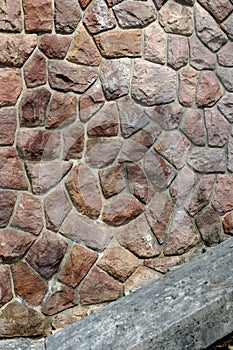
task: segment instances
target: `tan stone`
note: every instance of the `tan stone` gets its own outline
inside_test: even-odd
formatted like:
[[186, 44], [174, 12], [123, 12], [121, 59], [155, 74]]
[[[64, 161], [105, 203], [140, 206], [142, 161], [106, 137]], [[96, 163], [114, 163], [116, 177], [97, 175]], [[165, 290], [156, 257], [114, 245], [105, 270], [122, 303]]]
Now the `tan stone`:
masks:
[[140, 266], [126, 282], [124, 285], [124, 294], [127, 295], [133, 292], [156, 279], [160, 277], [161, 275], [158, 273], [152, 270], [142, 266]]
[[52, 30], [53, 23], [52, 8], [52, 1], [50, 0], [34, 0], [33, 2], [30, 0], [23, 0], [24, 19], [25, 23], [25, 27], [26, 31], [31, 32], [51, 32]]
[[17, 126], [16, 119], [16, 109], [14, 108], [1, 108], [0, 111], [0, 145], [11, 145], [14, 143], [16, 127]]
[[76, 97], [70, 94], [65, 94], [58, 92], [56, 92], [53, 96], [50, 104], [50, 108], [48, 114], [45, 125], [48, 128], [55, 128], [68, 124], [73, 121], [74, 121], [77, 115], [77, 101]]
[[8, 266], [1, 265], [0, 268], [0, 307], [1, 307], [6, 303], [10, 301], [13, 297], [12, 286], [10, 275], [10, 270]]
[[72, 307], [77, 304], [77, 300], [75, 290], [74, 290], [62, 285], [57, 285], [59, 286], [54, 286], [49, 294], [43, 303], [41, 311], [46, 315], [53, 315], [59, 312], [69, 308]]
[[22, 82], [21, 73], [19, 69], [5, 68], [0, 68], [0, 79], [1, 83], [0, 90], [0, 107], [5, 106], [15, 105], [20, 94], [22, 90]]
[[47, 57], [52, 58], [64, 58], [66, 55], [71, 42], [72, 37], [68, 35], [54, 34], [45, 34], [40, 38], [39, 48], [44, 52]]
[[166, 273], [176, 266], [181, 264], [183, 261], [182, 257], [178, 256], [174, 256], [170, 257], [159, 257], [151, 259], [147, 259], [144, 261], [144, 265], [153, 269], [161, 273]]

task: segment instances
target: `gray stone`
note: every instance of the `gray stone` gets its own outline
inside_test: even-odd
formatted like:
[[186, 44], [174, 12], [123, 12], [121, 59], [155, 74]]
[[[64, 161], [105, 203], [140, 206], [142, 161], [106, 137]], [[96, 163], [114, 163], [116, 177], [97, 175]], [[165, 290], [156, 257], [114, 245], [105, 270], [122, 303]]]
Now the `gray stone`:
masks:
[[1, 340], [0, 343], [0, 349], [5, 350], [45, 350], [45, 339], [41, 339], [37, 340], [33, 339], [11, 339], [7, 340]]
[[221, 99], [219, 103], [218, 102], [218, 107], [219, 109], [222, 113], [229, 121], [229, 122], [233, 122], [233, 93], [226, 93]]
[[224, 172], [226, 168], [226, 159], [225, 150], [221, 148], [213, 148], [197, 147], [193, 147], [189, 157], [188, 164], [194, 168], [196, 170], [202, 172]]
[[219, 78], [224, 86], [228, 91], [233, 92], [233, 68], [227, 67], [219, 67], [217, 70], [217, 74]]
[[230, 39], [233, 39], [233, 15], [231, 14], [222, 24], [222, 28], [226, 31], [228, 36], [229, 36]]

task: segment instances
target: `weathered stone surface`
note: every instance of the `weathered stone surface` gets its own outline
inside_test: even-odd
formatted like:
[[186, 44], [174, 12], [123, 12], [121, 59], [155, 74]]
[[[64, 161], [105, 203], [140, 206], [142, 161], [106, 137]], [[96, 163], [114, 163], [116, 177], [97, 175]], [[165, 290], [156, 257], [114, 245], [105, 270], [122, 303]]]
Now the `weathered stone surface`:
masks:
[[46, 70], [46, 59], [38, 50], [34, 52], [34, 53], [29, 59], [26, 63], [24, 67], [24, 76], [27, 87], [31, 88], [34, 87], [41, 85], [46, 84], [47, 79]]
[[3, 147], [5, 148], [0, 148], [0, 165], [1, 163], [0, 172], [0, 185], [2, 188], [21, 189], [26, 189], [28, 188], [28, 184], [23, 168], [22, 164], [14, 148], [10, 147]]
[[64, 158], [67, 160], [74, 158], [74, 159], [81, 158], [82, 156], [83, 151], [84, 147], [84, 126], [82, 122], [76, 121], [75, 123], [70, 125], [69, 127], [65, 129], [63, 133], [64, 147]]
[[165, 64], [166, 58], [166, 36], [163, 30], [157, 22], [154, 22], [144, 30], [144, 55], [145, 59], [159, 64]]
[[65, 34], [73, 33], [76, 28], [82, 17], [81, 11], [78, 2], [75, 0], [55, 0], [55, 29], [57, 33], [67, 33]]
[[92, 266], [94, 264], [98, 257], [97, 253], [80, 245], [74, 244], [66, 258], [65, 262], [62, 266], [58, 278], [59, 280], [66, 283], [68, 285], [75, 287], [80, 284], [82, 280], [87, 274]]
[[63, 61], [50, 61], [49, 68], [49, 82], [52, 88], [59, 90], [66, 91], [72, 91], [76, 93], [82, 93], [87, 90], [88, 87], [94, 83], [97, 78], [98, 73], [95, 68], [79, 66], [77, 70], [77, 65], [69, 62]]
[[10, 271], [8, 266], [1, 265], [0, 268], [0, 305], [1, 307], [6, 303], [11, 300], [13, 296], [12, 289], [11, 281], [10, 276]]
[[169, 189], [170, 189], [170, 193], [173, 199], [173, 200], [177, 206], [180, 206], [189, 195], [197, 180], [197, 176], [196, 175], [192, 170], [187, 167], [183, 167], [180, 171], [175, 179], [172, 183]]
[[229, 122], [233, 122], [233, 93], [225, 93], [218, 104], [218, 107], [219, 109], [222, 113], [229, 121]]
[[163, 190], [164, 189], [168, 187], [176, 175], [176, 171], [171, 164], [167, 162], [164, 158], [161, 157], [153, 151], [149, 151], [145, 158], [144, 163], [144, 167], [147, 175], [149, 179], [155, 187], [157, 189]]
[[70, 169], [73, 165], [69, 162], [54, 160], [56, 161], [42, 162], [44, 161], [36, 162], [26, 162], [26, 166], [29, 178], [31, 182], [32, 186], [32, 192], [35, 194], [41, 194], [46, 192], [52, 187], [56, 185]]
[[20, 103], [20, 125], [24, 127], [44, 126], [45, 121], [47, 108], [50, 100], [51, 92], [44, 87], [42, 87], [37, 89], [29, 90], [23, 93]]
[[200, 238], [198, 233], [191, 220], [184, 210], [180, 210], [175, 213], [171, 226], [168, 231], [168, 237], [164, 249], [164, 255], [177, 255], [185, 253], [198, 243]]
[[227, 213], [224, 218], [223, 223], [223, 228], [225, 233], [228, 234], [233, 235], [233, 212], [229, 212], [231, 213]]
[[193, 143], [199, 146], [204, 146], [205, 144], [206, 137], [205, 136], [205, 126], [203, 117], [201, 113], [197, 110], [189, 109], [182, 119], [182, 122], [180, 128], [187, 136]]
[[127, 95], [129, 91], [129, 87], [130, 69], [131, 64], [128, 58], [117, 60], [107, 60], [102, 64], [101, 68], [100, 77], [102, 85], [103, 90], [106, 98], [108, 100], [116, 99], [122, 96]]
[[15, 205], [16, 199], [16, 193], [13, 191], [4, 190], [0, 190], [0, 227], [5, 227], [8, 223]]
[[110, 241], [112, 237], [113, 233], [111, 229], [107, 226], [103, 225], [88, 218], [78, 215], [78, 213], [72, 210], [69, 214], [62, 225], [60, 232], [67, 237], [74, 241], [78, 243], [83, 244], [90, 248], [95, 250], [100, 251], [104, 250]]
[[11, 229], [2, 229], [0, 233], [0, 261], [3, 262], [7, 262], [12, 260], [21, 258], [25, 253], [33, 242], [34, 238], [30, 235]]
[[161, 245], [164, 241], [166, 237], [166, 232], [172, 216], [174, 208], [174, 206], [171, 199], [166, 192], [156, 192], [151, 201], [145, 212], [148, 223], [157, 239]]
[[230, 127], [229, 123], [221, 113], [215, 108], [210, 108], [212, 109], [205, 109], [205, 118], [208, 137], [208, 142], [210, 146], [218, 146], [220, 147], [226, 144], [229, 135]]
[[173, 268], [182, 263], [182, 258], [179, 256], [173, 256], [169, 257], [163, 257], [159, 258], [159, 257], [151, 259], [147, 259], [144, 261], [144, 265], [148, 267], [152, 268], [157, 271], [165, 274]]
[[115, 18], [112, 13], [108, 8], [104, 0], [93, 0], [92, 2], [84, 14], [83, 21], [85, 25], [91, 34], [96, 34], [106, 30], [110, 30], [116, 26], [116, 22]]
[[45, 281], [41, 278], [39, 274], [34, 271], [28, 264], [22, 261], [19, 261], [11, 266], [12, 275], [14, 284], [14, 287], [16, 294], [29, 303], [35, 305], [39, 305], [43, 298], [47, 290], [47, 285]]
[[51, 32], [52, 30], [53, 23], [52, 6], [52, 1], [48, 0], [34, 0], [33, 3], [29, 0], [23, 0], [24, 19], [25, 23], [25, 27], [26, 31], [31, 32]]
[[57, 127], [65, 125], [75, 120], [75, 119], [77, 115], [77, 101], [76, 97], [70, 94], [65, 94], [58, 92], [56, 92], [52, 97], [49, 110], [45, 125], [48, 128], [57, 128]]
[[201, 236], [203, 240], [206, 244], [208, 246], [219, 243], [220, 242], [221, 226], [222, 226], [219, 217], [215, 211], [212, 207], [209, 207], [204, 209], [201, 213], [196, 216], [196, 224], [200, 232]]
[[83, 164], [80, 164], [73, 168], [68, 177], [66, 181], [66, 186], [70, 196], [76, 208], [83, 214], [94, 218], [99, 216], [100, 214], [102, 204], [100, 192], [95, 174], [93, 172], [89, 167]]
[[19, 228], [27, 232], [31, 233], [35, 235], [39, 235], [43, 227], [42, 207], [40, 198], [34, 196], [28, 193], [22, 193], [21, 197], [16, 208], [16, 211], [12, 221], [12, 226], [18, 227]]
[[101, 56], [93, 40], [87, 32], [84, 27], [80, 27], [76, 33], [74, 40], [70, 49], [67, 57], [68, 61], [70, 61], [78, 64], [82, 64], [94, 66], [98, 66], [100, 64], [101, 60]]
[[40, 50], [44, 52], [47, 57], [52, 58], [63, 58], [66, 56], [71, 40], [71, 36], [67, 36], [58, 34], [45, 34], [41, 37], [39, 45]]
[[126, 296], [132, 292], [133, 292], [152, 281], [160, 277], [160, 274], [150, 269], [145, 268], [147, 267], [140, 266], [126, 282], [124, 286], [124, 292]]
[[20, 70], [16, 68], [17, 69], [7, 68], [0, 68], [0, 79], [1, 83], [0, 92], [0, 107], [5, 106], [15, 105], [20, 94], [22, 90], [22, 80]]
[[62, 329], [75, 322], [80, 320], [84, 317], [91, 313], [93, 308], [94, 309], [102, 306], [102, 304], [98, 304], [94, 306], [96, 307], [89, 305], [91, 306], [83, 306], [79, 305], [62, 311], [57, 314], [51, 316], [50, 319], [51, 324], [53, 328], [53, 329], [58, 330]]
[[[97, 84], [92, 86], [81, 96], [79, 100], [80, 120], [82, 121], [86, 121], [90, 119], [104, 104], [105, 101], [102, 89], [100, 84], [98, 82]], [[107, 82], [107, 79], [104, 80]]]
[[118, 161], [121, 163], [122, 162], [134, 162], [138, 161], [144, 157], [148, 150], [148, 147], [147, 147], [140, 142], [137, 142], [139, 141], [133, 137], [137, 135], [138, 134], [136, 134], [132, 136], [132, 137], [125, 140], [118, 157]]
[[150, 200], [153, 194], [153, 192], [149, 182], [142, 168], [137, 164], [129, 164], [127, 168], [128, 179], [129, 187], [130, 192], [138, 199], [142, 202], [147, 204]]
[[231, 136], [230, 135], [228, 142], [228, 156], [227, 154], [228, 162], [228, 169], [229, 171], [233, 172], [233, 137]]
[[182, 68], [179, 73], [179, 99], [180, 103], [187, 107], [188, 106], [192, 106], [195, 97], [198, 80], [198, 72], [191, 67], [186, 66]]
[[20, 346], [20, 350], [29, 350], [27, 349], [34, 350], [45, 350], [45, 342], [44, 338], [37, 340], [39, 339], [21, 338], [15, 339], [11, 338], [13, 339], [0, 340], [0, 343], [4, 350], [18, 350]]
[[219, 64], [228, 67], [232, 67], [233, 65], [233, 43], [229, 41], [218, 51], [217, 56]]
[[222, 23], [221, 27], [226, 31], [229, 38], [232, 39], [233, 39], [233, 31], [232, 27], [233, 23], [233, 16], [232, 14]]
[[158, 124], [152, 123], [150, 123], [141, 130], [136, 133], [132, 136], [131, 136], [130, 140], [132, 140], [138, 143], [138, 144], [140, 148], [140, 145], [144, 146], [148, 149], [152, 146], [154, 142], [160, 134], [161, 133], [161, 129]]
[[208, 69], [215, 69], [216, 64], [215, 55], [207, 48], [203, 45], [201, 41], [194, 36], [193, 36], [189, 38], [190, 50], [190, 63], [194, 68], [199, 70]]
[[116, 103], [112, 102], [105, 104], [105, 106], [93, 116], [87, 125], [87, 134], [90, 136], [116, 136], [118, 133], [118, 112]]
[[216, 18], [217, 22], [222, 22], [229, 14], [233, 9], [233, 6], [229, 0], [206, 0], [208, 1], [203, 0], [199, 0], [199, 3], [211, 14]]
[[116, 299], [120, 296], [122, 288], [120, 283], [116, 281], [111, 277], [97, 267], [94, 267], [82, 284], [80, 291], [80, 300], [82, 305], [94, 304], [107, 301], [111, 301]]
[[132, 222], [123, 227], [118, 229], [119, 230], [117, 234], [117, 239], [122, 246], [129, 250], [137, 256], [141, 258], [147, 258], [154, 257], [160, 255], [160, 248], [153, 234], [150, 229], [144, 216], [141, 216]]
[[170, 34], [168, 37], [168, 47], [167, 51], [168, 57], [168, 65], [175, 69], [179, 69], [184, 66], [188, 63], [189, 55], [188, 39], [184, 36]]
[[106, 138], [102, 137], [101, 138], [91, 139], [87, 141], [87, 145], [86, 156], [85, 155], [86, 162], [92, 166], [99, 168], [104, 167], [113, 163], [117, 156], [120, 150], [123, 143], [123, 142], [124, 141], [117, 137], [110, 137]]
[[218, 148], [195, 147], [193, 147], [190, 154], [188, 162], [188, 164], [196, 170], [200, 172], [224, 172], [226, 168], [226, 157], [224, 149]]
[[199, 85], [197, 93], [196, 102], [198, 107], [202, 107], [207, 106], [209, 107], [214, 105], [219, 99], [223, 94], [224, 90], [219, 81], [213, 72], [206, 72], [202, 74], [202, 75], [199, 82]]
[[132, 91], [131, 89], [132, 96], [135, 100], [143, 104], [150, 105], [161, 104], [171, 102], [175, 100], [176, 90], [176, 73], [170, 68], [159, 65], [139, 59], [136, 59], [134, 67], [134, 71], [132, 81]]
[[82, 8], [86, 8], [88, 4], [89, 4], [91, 0], [78, 0], [80, 4], [82, 7]]
[[54, 287], [47, 297], [43, 303], [42, 308], [42, 312], [46, 315], [52, 315], [69, 308], [77, 304], [76, 295], [74, 290], [62, 285], [59, 285]]
[[16, 109], [14, 108], [1, 108], [0, 111], [0, 126], [1, 124], [0, 131], [0, 145], [12, 145], [14, 141], [16, 128]]
[[217, 75], [224, 86], [228, 91], [233, 92], [233, 68], [227, 67], [218, 67], [216, 72], [217, 74]]
[[31, 248], [28, 253], [26, 257], [27, 261], [43, 276], [48, 279], [52, 277], [52, 276], [58, 269], [61, 261], [66, 251], [67, 247], [67, 242], [63, 239], [57, 235], [48, 231], [45, 231], [42, 236]]
[[0, 29], [1, 31], [20, 32], [22, 28], [21, 10], [20, 1], [18, 0], [9, 0], [2, 2], [0, 6]]
[[181, 119], [186, 109], [179, 104], [177, 103], [170, 103], [172, 104], [157, 106], [146, 108], [146, 112], [152, 120], [153, 120], [158, 123], [165, 130], [169, 130], [176, 129], [179, 125]]
[[44, 209], [46, 221], [46, 226], [47, 228], [52, 230], [57, 231], [60, 227], [65, 218], [71, 209], [72, 208], [67, 196], [63, 188], [62, 187], [58, 187], [46, 196], [44, 200]]
[[163, 26], [165, 31], [168, 32], [178, 34], [187, 35], [191, 35], [193, 31], [193, 25], [194, 27], [193, 20], [193, 16], [192, 9], [186, 6], [182, 6], [182, 5], [171, 0], [166, 3], [162, 8], [159, 13], [159, 21], [162, 26]]
[[136, 57], [141, 56], [141, 43], [142, 37], [141, 30], [137, 29], [132, 29], [128, 31], [118, 30], [109, 31], [96, 35], [94, 38], [102, 56], [106, 58], [116, 58], [128, 56], [129, 57]]
[[105, 198], [109, 198], [116, 194], [117, 194], [123, 190], [126, 186], [126, 175], [124, 167], [121, 165], [117, 165], [108, 168], [99, 170], [99, 176], [102, 189]]
[[195, 17], [196, 29], [197, 35], [204, 44], [210, 49], [214, 52], [215, 52], [227, 41], [227, 37], [221, 29], [217, 23], [211, 15], [197, 3], [196, 2], [195, 9]]
[[154, 2], [157, 8], [160, 9], [162, 6], [167, 0], [154, 0]]
[[233, 210], [233, 176], [231, 175], [225, 174], [223, 175], [218, 175], [217, 177], [217, 181], [216, 185], [215, 192], [212, 202], [213, 206], [217, 211], [220, 215], [223, 215], [232, 210]]

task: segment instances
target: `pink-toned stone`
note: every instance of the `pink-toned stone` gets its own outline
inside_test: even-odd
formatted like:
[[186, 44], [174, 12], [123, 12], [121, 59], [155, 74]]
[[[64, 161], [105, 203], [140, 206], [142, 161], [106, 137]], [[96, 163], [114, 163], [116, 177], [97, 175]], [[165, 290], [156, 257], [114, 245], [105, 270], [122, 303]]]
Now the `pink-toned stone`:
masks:
[[232, 172], [233, 172], [233, 137], [231, 136], [230, 135], [228, 142], [228, 170]]
[[27, 255], [26, 259], [35, 269], [37, 271], [43, 276], [48, 279], [51, 278], [54, 273], [56, 273], [62, 260], [67, 248], [67, 242], [62, 238], [56, 234], [52, 233], [49, 231], [45, 231], [40, 239], [32, 246]]
[[144, 30], [144, 58], [149, 61], [160, 64], [165, 64], [166, 58], [166, 36], [163, 30], [157, 22], [154, 22]]
[[59, 286], [54, 287], [43, 303], [41, 311], [46, 315], [53, 315], [63, 310], [65, 310], [76, 305], [77, 303], [77, 299], [76, 295], [75, 290], [74, 290], [62, 285], [57, 285]]
[[208, 142], [210, 146], [216, 146], [220, 147], [225, 145], [228, 139], [230, 128], [229, 122], [226, 119], [216, 108], [211, 108], [213, 109], [205, 109], [205, 118], [208, 137]]
[[100, 84], [99, 83], [97, 84], [92, 86], [81, 96], [79, 101], [80, 119], [82, 121], [86, 121], [90, 119], [104, 104], [105, 101], [102, 89]]
[[16, 109], [14, 108], [1, 108], [0, 111], [0, 145], [11, 145], [14, 143], [16, 127], [17, 126], [16, 121]]
[[196, 102], [198, 107], [202, 107], [207, 106], [209, 107], [214, 105], [219, 99], [223, 94], [224, 90], [219, 81], [213, 72], [207, 72], [203, 73], [200, 79], [199, 85], [197, 93]]
[[24, 19], [25, 23], [25, 27], [26, 31], [31, 32], [51, 32], [52, 30], [53, 25], [52, 2], [51, 0], [34, 0], [33, 2], [30, 0], [23, 0]]
[[15, 105], [20, 94], [22, 90], [22, 82], [21, 73], [19, 69], [5, 68], [0, 68], [0, 79], [1, 83], [0, 90], [0, 107], [6, 106]]
[[231, 67], [218, 67], [216, 73], [223, 85], [228, 91], [233, 92], [233, 68]]
[[46, 84], [47, 79], [46, 70], [46, 60], [44, 56], [37, 50], [34, 53], [26, 63], [24, 67], [24, 76], [27, 87], [31, 88], [34, 87], [41, 85]]
[[82, 122], [76, 121], [75, 123], [70, 125], [69, 127], [65, 129], [63, 133], [64, 147], [64, 159], [69, 160], [69, 159], [73, 159], [82, 158], [83, 151], [84, 147], [84, 126]]
[[52, 230], [57, 231], [60, 227], [65, 218], [71, 209], [72, 208], [67, 196], [63, 188], [62, 187], [58, 187], [46, 196], [44, 200], [44, 209], [46, 221], [46, 226], [47, 228]]
[[155, 6], [156, 4], [157, 9], [160, 9], [167, 0], [154, 0]]
[[201, 213], [196, 216], [196, 224], [199, 231], [203, 240], [207, 246], [212, 246], [210, 245], [216, 244], [220, 242], [221, 226], [222, 228], [221, 222], [219, 217], [215, 211], [212, 207], [206, 207]]
[[28, 234], [17, 231], [12, 229], [6, 229], [8, 228], [0, 230], [0, 261], [3, 262], [8, 262], [13, 260], [16, 259], [22, 258], [22, 257], [34, 241], [34, 237]]
[[80, 292], [80, 300], [82, 305], [96, 304], [97, 303], [115, 300], [121, 295], [122, 289], [121, 284], [116, 281], [111, 277], [97, 267], [94, 267], [84, 281], [81, 287]]
[[47, 57], [52, 58], [64, 58], [66, 55], [71, 42], [71, 36], [64, 35], [58, 34], [45, 34], [41, 37], [39, 45], [40, 50], [44, 52]]
[[190, 107], [193, 103], [195, 97], [198, 80], [198, 72], [191, 67], [186, 66], [182, 68], [179, 73], [179, 99], [180, 103], [187, 107], [188, 106]]
[[193, 36], [189, 39], [190, 49], [190, 63], [194, 68], [198, 70], [209, 69], [215, 69], [216, 63], [215, 55], [205, 46], [202, 43], [199, 39], [194, 36]]
[[[133, 138], [134, 134], [132, 137], [125, 140], [118, 157], [118, 161], [121, 162], [134, 162], [138, 161], [144, 157], [148, 150], [148, 147], [147, 147]], [[135, 137], [137, 135], [136, 133]]]
[[228, 0], [199, 0], [199, 3], [211, 14], [216, 18], [217, 22], [222, 22], [230, 13], [233, 9], [233, 4]]
[[20, 103], [20, 126], [26, 127], [43, 126], [45, 122], [46, 117], [46, 113], [50, 99], [51, 93], [46, 87], [42, 87], [37, 89], [29, 90], [23, 93]]
[[130, 140], [132, 140], [138, 143], [139, 147], [142, 145], [146, 147], [148, 149], [152, 146], [154, 142], [160, 134], [161, 133], [161, 129], [158, 124], [152, 123], [151, 123], [147, 125], [141, 130], [131, 136]]
[[105, 106], [94, 115], [88, 123], [87, 126], [87, 132], [88, 136], [116, 136], [118, 133], [118, 112], [116, 103], [112, 102], [105, 104]]
[[28, 184], [24, 170], [22, 164], [18, 155], [13, 147], [3, 147], [5, 148], [0, 148], [0, 165], [1, 163], [0, 172], [0, 187], [4, 188], [17, 189], [26, 189], [28, 188]]
[[231, 213], [227, 213], [224, 218], [223, 223], [223, 228], [225, 233], [228, 234], [233, 235], [233, 212], [229, 212]]
[[232, 40], [233, 38], [233, 17], [232, 12], [223, 23], [222, 22], [221, 28], [226, 32], [228, 37]]
[[75, 30], [82, 17], [82, 15], [78, 1], [74, 0], [55, 0], [55, 29], [57, 33], [66, 34], [73, 33]]
[[57, 128], [57, 127], [65, 125], [75, 120], [75, 119], [77, 115], [77, 101], [76, 97], [70, 94], [66, 94], [58, 92], [56, 92], [52, 97], [49, 110], [45, 125], [48, 128]]
[[197, 147], [196, 146], [192, 148], [192, 149], [189, 156], [188, 163], [191, 167], [199, 172], [203, 172], [207, 173], [212, 172], [224, 172], [226, 168], [226, 157], [225, 150], [221, 148], [217, 148]]
[[144, 265], [153, 269], [161, 273], [165, 274], [173, 268], [179, 265], [183, 262], [181, 257], [179, 256], [174, 256], [170, 257], [163, 257], [159, 258], [159, 257], [151, 259], [147, 259], [144, 261]]
[[82, 7], [82, 8], [86, 8], [87, 6], [91, 1], [92, 0], [78, 0], [80, 4]]
[[78, 211], [85, 215], [95, 218], [99, 216], [101, 210], [102, 204], [100, 192], [98, 185], [97, 180], [93, 171], [87, 166], [83, 164], [80, 164], [73, 168], [68, 177], [66, 181], [66, 186], [70, 196], [74, 204]]
[[96, 34], [103, 31], [112, 29], [116, 26], [116, 22], [115, 18], [112, 13], [108, 8], [104, 0], [93, 0], [88, 8], [85, 12], [84, 14], [83, 21], [85, 25], [91, 34]]
[[226, 67], [232, 67], [233, 65], [233, 42], [229, 41], [218, 51], [217, 55], [219, 64]]
[[176, 129], [179, 125], [181, 119], [185, 111], [185, 108], [183, 107], [178, 103], [173, 103], [166, 105], [162, 105], [146, 108], [146, 112], [152, 120], [159, 124], [164, 130], [169, 130]]
[[124, 292], [126, 296], [132, 292], [133, 292], [149, 283], [154, 280], [160, 277], [160, 274], [154, 271], [143, 266], [140, 266], [130, 277], [125, 283], [124, 288]]
[[168, 65], [175, 69], [179, 69], [184, 66], [188, 63], [189, 56], [189, 52], [188, 39], [184, 36], [170, 34], [168, 37]]
[[105, 198], [109, 198], [117, 194], [123, 190], [126, 186], [126, 175], [124, 167], [121, 165], [117, 165], [112, 167], [100, 170], [99, 171], [99, 176], [102, 189]]
[[87, 274], [92, 266], [98, 258], [98, 254], [95, 252], [80, 245], [76, 244], [75, 243], [66, 258], [65, 262], [62, 266], [59, 274], [58, 279], [63, 282], [70, 286], [75, 287], [80, 284], [82, 280]]
[[147, 258], [154, 257], [160, 255], [160, 248], [157, 242], [155, 237], [151, 231], [143, 215], [132, 222], [123, 227], [118, 229], [117, 239], [122, 246], [129, 250], [137, 256], [141, 258]]
[[217, 181], [215, 189], [215, 193], [212, 202], [213, 207], [215, 208], [220, 215], [224, 215], [228, 212], [233, 210], [233, 175], [224, 174], [222, 175], [218, 175], [217, 177]]
[[8, 266], [1, 265], [0, 268], [0, 307], [1, 307], [6, 303], [10, 301], [13, 297], [11, 280], [10, 275], [10, 270]]
[[179, 206], [184, 202], [191, 192], [196, 183], [197, 179], [196, 175], [192, 170], [187, 167], [183, 167], [180, 171], [175, 179], [172, 183], [169, 189], [170, 189], [170, 194], [173, 199], [173, 200], [177, 206]]
[[0, 30], [3, 31], [16, 32], [20, 32], [22, 29], [21, 8], [20, 4], [20, 0], [7, 0], [0, 3]]
[[229, 92], [225, 93], [218, 104], [218, 107], [221, 112], [229, 121], [229, 122], [233, 122], [233, 93], [227, 93]]
[[143, 203], [148, 203], [152, 197], [153, 193], [152, 189], [143, 169], [137, 164], [129, 164], [127, 168], [128, 181], [129, 185], [129, 189], [132, 194]]
[[0, 190], [0, 227], [5, 227], [8, 223], [10, 218], [13, 211], [16, 200], [16, 194], [14, 191], [4, 190]]
[[205, 126], [202, 114], [197, 110], [189, 109], [182, 119], [182, 122], [180, 128], [193, 143], [199, 146], [204, 146], [205, 144], [206, 139], [205, 132]]
[[13, 218], [12, 225], [13, 226], [17, 227], [27, 232], [31, 233], [35, 235], [39, 235], [43, 227], [42, 207], [40, 198], [34, 196], [29, 193], [23, 193], [17, 205], [15, 214]]
[[17, 295], [27, 302], [34, 305], [39, 305], [43, 298], [47, 290], [47, 285], [45, 281], [41, 278], [39, 274], [34, 271], [28, 264], [22, 261], [19, 261], [11, 266], [11, 270], [14, 284], [14, 288]]

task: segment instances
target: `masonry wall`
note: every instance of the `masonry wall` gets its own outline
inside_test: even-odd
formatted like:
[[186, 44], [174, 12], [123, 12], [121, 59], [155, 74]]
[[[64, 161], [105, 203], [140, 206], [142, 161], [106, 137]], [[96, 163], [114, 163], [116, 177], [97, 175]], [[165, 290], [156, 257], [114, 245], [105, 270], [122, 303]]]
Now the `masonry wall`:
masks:
[[225, 0], [140, 1], [136, 0], [6, 0], [0, 3], [0, 280], [0, 338], [45, 335], [83, 317], [95, 309], [128, 293], [168, 272], [173, 267], [185, 262], [233, 234], [233, 140], [232, 133], [233, 109], [233, 1]]

